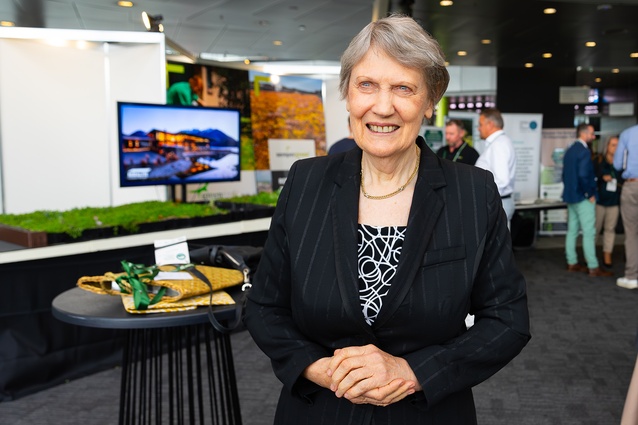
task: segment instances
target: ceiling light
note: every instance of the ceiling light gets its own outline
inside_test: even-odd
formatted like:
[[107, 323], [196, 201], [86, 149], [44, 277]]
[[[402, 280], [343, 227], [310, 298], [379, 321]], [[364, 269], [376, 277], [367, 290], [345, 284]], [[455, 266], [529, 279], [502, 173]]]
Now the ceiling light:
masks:
[[552, 53], [543, 53], [542, 56], [544, 58], [550, 58], [552, 57]]
[[634, 53], [630, 53], [630, 57], [633, 58], [638, 58], [638, 52], [632, 52]]
[[280, 40], [274, 40], [273, 43], [275, 46], [279, 46], [283, 45], [283, 42]]
[[468, 52], [467, 54], [467, 51], [461, 51], [463, 50], [457, 52], [458, 57], [459, 56], [467, 56]]
[[483, 39], [482, 38], [481, 43], [485, 45], [491, 44], [492, 41], [489, 39]]
[[142, 11], [142, 18], [145, 28], [150, 32], [163, 32], [163, 26], [160, 22], [164, 19], [162, 15], [149, 15], [146, 11]]
[[299, 25], [298, 28], [299, 31], [304, 31], [306, 30], [306, 26], [304, 25]]
[[10, 21], [0, 21], [0, 26], [5, 27], [11, 27], [15, 26], [15, 23]]
[[616, 68], [615, 68], [610, 71], [613, 73], [620, 73], [620, 69]]
[[586, 47], [594, 47], [596, 46], [596, 42], [592, 41], [590, 41], [585, 43]]
[[596, 77], [594, 81], [598, 83], [599, 83], [603, 80], [599, 77]]
[[133, 2], [131, 1], [125, 1], [121, 0], [117, 2], [117, 5], [121, 7], [133, 7]]
[[547, 8], [543, 10], [543, 13], [548, 15], [557, 13], [557, 10], [554, 8]]
[[448, 6], [452, 6], [453, 5], [453, 1], [451, 0], [441, 0], [440, 3], [440, 5], [444, 7]]
[[525, 69], [526, 68], [531, 68], [535, 65], [532, 63], [528, 63], [530, 62], [524, 64]]
[[248, 59], [245, 59], [244, 62], [244, 64], [248, 65], [252, 62]]

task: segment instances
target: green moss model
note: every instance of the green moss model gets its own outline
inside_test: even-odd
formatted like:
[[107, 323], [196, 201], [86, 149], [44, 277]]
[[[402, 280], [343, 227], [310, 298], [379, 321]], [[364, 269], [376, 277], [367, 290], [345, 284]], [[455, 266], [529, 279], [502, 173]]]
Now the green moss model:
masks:
[[113, 207], [94, 208], [90, 207], [74, 209], [60, 212], [56, 211], [39, 211], [23, 214], [0, 214], [0, 224], [16, 227], [31, 231], [38, 231], [50, 233], [65, 233], [75, 238], [79, 237], [84, 230], [105, 227], [112, 227], [116, 229], [122, 229], [130, 233], [135, 233], [140, 224], [183, 218], [203, 217], [228, 213], [226, 211], [209, 204], [183, 203], [149, 201]]

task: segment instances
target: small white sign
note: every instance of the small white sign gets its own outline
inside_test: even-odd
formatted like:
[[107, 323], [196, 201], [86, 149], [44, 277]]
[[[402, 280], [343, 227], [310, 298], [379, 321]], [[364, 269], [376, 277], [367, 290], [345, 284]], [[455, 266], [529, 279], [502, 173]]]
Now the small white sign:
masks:
[[157, 265], [178, 264], [189, 264], [190, 259], [186, 237], [182, 236], [174, 239], [158, 240], [154, 241], [155, 251], [155, 262]]
[[294, 162], [300, 159], [308, 158], [316, 156], [315, 145], [315, 141], [311, 139], [268, 139], [270, 170], [275, 171], [288, 171]]

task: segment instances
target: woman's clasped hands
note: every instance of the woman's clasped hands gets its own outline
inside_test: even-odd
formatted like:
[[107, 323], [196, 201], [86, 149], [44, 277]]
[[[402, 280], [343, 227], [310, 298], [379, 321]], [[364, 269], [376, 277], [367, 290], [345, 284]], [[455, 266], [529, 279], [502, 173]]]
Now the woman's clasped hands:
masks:
[[355, 404], [371, 404], [379, 406], [387, 406], [421, 390], [415, 375], [405, 359], [393, 356], [372, 345], [345, 348], [336, 350], [333, 356], [321, 359], [310, 367], [317, 366], [324, 376], [319, 379], [319, 384], [325, 386], [335, 393], [336, 397], [344, 397]]

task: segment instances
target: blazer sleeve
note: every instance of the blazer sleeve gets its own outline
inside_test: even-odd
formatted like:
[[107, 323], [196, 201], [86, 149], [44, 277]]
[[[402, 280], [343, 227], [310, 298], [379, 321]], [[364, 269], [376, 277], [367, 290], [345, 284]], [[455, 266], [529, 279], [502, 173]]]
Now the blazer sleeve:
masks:
[[476, 211], [477, 215], [486, 214], [486, 228], [480, 230], [482, 235], [477, 251], [467, 255], [475, 255], [475, 272], [470, 299], [470, 313], [475, 315], [475, 324], [464, 333], [442, 344], [427, 347], [405, 356], [423, 387], [423, 399], [415, 401], [419, 407], [424, 408], [437, 403], [453, 393], [470, 388], [490, 377], [513, 359], [527, 343], [530, 338], [525, 280], [515, 265], [507, 221], [497, 189], [489, 174], [485, 172], [485, 182], [487, 193], [486, 207], [484, 211]]
[[253, 285], [248, 297], [246, 307], [245, 324], [257, 345], [271, 360], [274, 373], [292, 395], [307, 399], [307, 395], [318, 389], [317, 385], [303, 378], [302, 374], [306, 367], [318, 359], [333, 355], [321, 346], [308, 340], [295, 324], [291, 304], [291, 260], [287, 238], [285, 218], [287, 209], [297, 204], [291, 197], [291, 188], [295, 180], [297, 167], [294, 163], [288, 174], [286, 183], [280, 195], [273, 217], [258, 269], [253, 280]]
[[584, 152], [579, 155], [578, 172], [578, 185], [584, 198], [587, 199], [597, 195], [596, 176], [594, 171], [593, 162], [590, 156], [589, 150], [585, 148]]

